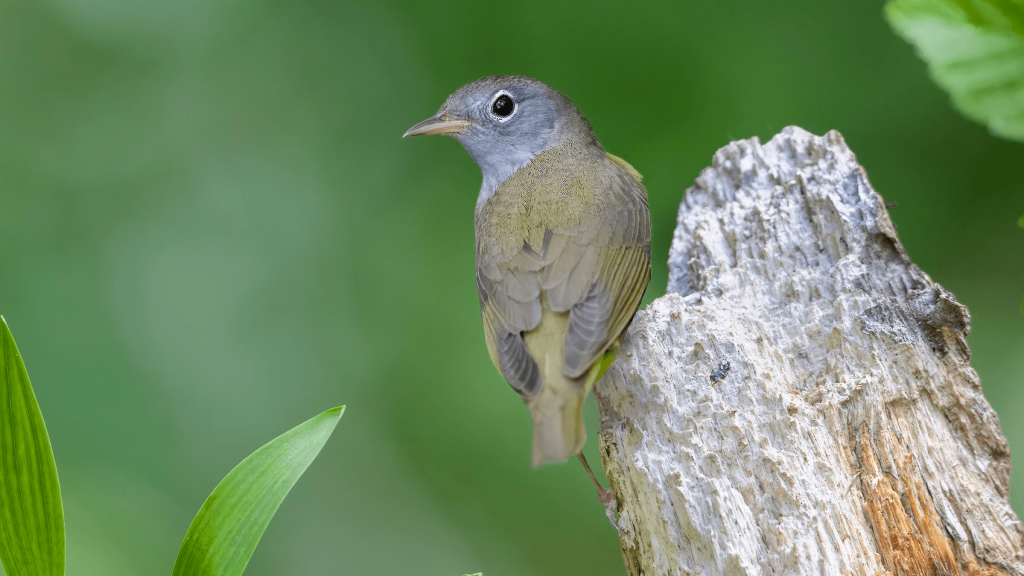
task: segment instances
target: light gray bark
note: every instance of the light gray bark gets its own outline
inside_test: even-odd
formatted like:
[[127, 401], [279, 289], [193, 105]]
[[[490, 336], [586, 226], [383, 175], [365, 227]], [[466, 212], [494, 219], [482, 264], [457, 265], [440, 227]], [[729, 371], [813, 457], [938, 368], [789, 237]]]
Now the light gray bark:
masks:
[[790, 126], [763, 147], [756, 138], [727, 145], [685, 194], [671, 251], [668, 294], [637, 314], [614, 367], [596, 389], [601, 413], [600, 441], [603, 463], [620, 503], [621, 547], [631, 575], [729, 575], [1024, 574], [1024, 528], [1008, 504], [1010, 453], [995, 413], [985, 398], [965, 340], [970, 327], [967, 309], [911, 262], [897, 237], [884, 204], [838, 132], [819, 137]]

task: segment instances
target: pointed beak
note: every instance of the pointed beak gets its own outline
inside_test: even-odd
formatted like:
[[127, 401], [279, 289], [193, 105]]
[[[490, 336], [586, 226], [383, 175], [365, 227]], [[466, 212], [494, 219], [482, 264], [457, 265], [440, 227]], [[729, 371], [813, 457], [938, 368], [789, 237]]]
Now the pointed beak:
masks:
[[444, 134], [461, 133], [471, 126], [472, 122], [465, 120], [453, 119], [449, 119], [446, 114], [439, 114], [425, 120], [413, 126], [403, 134], [403, 137], [423, 135]]

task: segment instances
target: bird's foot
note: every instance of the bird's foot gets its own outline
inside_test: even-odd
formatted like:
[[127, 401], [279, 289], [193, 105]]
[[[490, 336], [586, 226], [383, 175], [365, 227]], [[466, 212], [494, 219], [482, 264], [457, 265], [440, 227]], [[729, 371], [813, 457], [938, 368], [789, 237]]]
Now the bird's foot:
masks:
[[616, 518], [616, 515], [618, 506], [617, 497], [614, 491], [601, 485], [596, 478], [581, 451], [576, 455], [588, 474], [596, 489], [600, 502], [605, 509], [606, 515], [612, 525], [621, 536], [622, 530]]
[[618, 506], [617, 497], [614, 491], [608, 488], [604, 488], [603, 486], [597, 485], [597, 491], [600, 502], [604, 506], [607, 518], [621, 535], [622, 530], [616, 518], [616, 515]]

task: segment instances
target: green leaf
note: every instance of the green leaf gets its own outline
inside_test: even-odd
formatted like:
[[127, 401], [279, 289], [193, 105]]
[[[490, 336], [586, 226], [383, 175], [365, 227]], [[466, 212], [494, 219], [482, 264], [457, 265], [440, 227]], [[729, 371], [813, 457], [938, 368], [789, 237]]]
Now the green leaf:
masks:
[[208, 497], [189, 527], [175, 564], [172, 576], [236, 576], [242, 573], [268, 524], [288, 492], [317, 455], [333, 431], [344, 410], [343, 406], [323, 412], [279, 436], [253, 453], [229, 472]]
[[885, 9], [887, 19], [899, 34], [916, 46], [919, 54], [928, 64], [932, 78], [951, 95], [956, 106], [968, 117], [988, 126], [993, 133], [1008, 138], [1024, 141], [1024, 4], [1019, 0], [890, 0]]
[[63, 513], [56, 467], [45, 425], [24, 364], [6, 321], [0, 315], [0, 559], [8, 576], [63, 576], [65, 565], [65, 541]]

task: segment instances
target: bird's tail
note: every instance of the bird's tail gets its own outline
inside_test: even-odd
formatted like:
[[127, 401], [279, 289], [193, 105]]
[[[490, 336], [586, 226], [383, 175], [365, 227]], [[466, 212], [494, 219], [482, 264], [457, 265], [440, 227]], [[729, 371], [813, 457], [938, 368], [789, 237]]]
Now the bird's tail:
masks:
[[527, 401], [534, 427], [532, 450], [533, 465], [564, 461], [581, 450], [586, 440], [586, 435], [582, 412], [585, 398], [595, 382], [601, 378], [614, 359], [619, 347], [618, 340], [595, 362], [588, 373], [579, 378], [568, 378], [563, 371], [564, 358], [563, 349], [569, 318], [569, 312], [552, 312], [547, 303], [546, 294], [541, 293], [542, 318], [536, 329], [524, 334], [525, 343], [542, 373], [542, 385], [539, 393]]
[[586, 441], [586, 435], [582, 412], [587, 389], [580, 383], [568, 380], [552, 387], [547, 381], [541, 392], [528, 403], [534, 427], [532, 447], [532, 462], [535, 467], [550, 462], [561, 462], [580, 451]]

